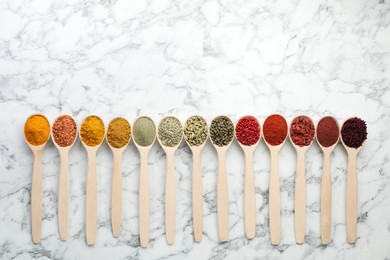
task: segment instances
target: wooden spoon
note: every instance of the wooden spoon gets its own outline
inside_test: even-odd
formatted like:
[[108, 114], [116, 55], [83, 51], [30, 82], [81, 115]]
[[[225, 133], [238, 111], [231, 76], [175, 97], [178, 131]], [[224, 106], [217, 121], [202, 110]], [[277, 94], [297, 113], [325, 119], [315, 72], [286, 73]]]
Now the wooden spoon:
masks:
[[[321, 236], [322, 244], [326, 245], [330, 243], [331, 220], [331, 180], [330, 161], [330, 157], [332, 152], [339, 141], [339, 136], [336, 142], [332, 145], [328, 147], [323, 146], [319, 141], [317, 136], [318, 132], [316, 130], [316, 136], [317, 142], [322, 150], [324, 155], [323, 170], [321, 185]], [[327, 118], [327, 117], [331, 118], [338, 124], [337, 120], [335, 118], [327, 116], [322, 118], [317, 125], [317, 129], [318, 131], [318, 126], [322, 119]]]
[[135, 130], [137, 121], [141, 118], [147, 118], [151, 120], [154, 124], [153, 120], [149, 117], [145, 116], [142, 116], [137, 118], [134, 124], [133, 129], [134, 142], [140, 154], [140, 181], [139, 186], [140, 184], [139, 191], [139, 225], [140, 239], [140, 243], [142, 247], [147, 247], [149, 243], [150, 208], [149, 207], [149, 187], [148, 164], [148, 154], [154, 142], [156, 137], [156, 133], [154, 134], [154, 138], [151, 144], [147, 146], [142, 146], [137, 143], [135, 134]]
[[[26, 142], [29, 147], [33, 153], [34, 157], [33, 164], [32, 183], [31, 188], [31, 215], [32, 235], [32, 239], [34, 244], [40, 243], [41, 239], [42, 215], [42, 198], [43, 194], [42, 187], [42, 180], [41, 157], [42, 151], [50, 137], [49, 133], [47, 140], [42, 144], [37, 146], [30, 144], [27, 140], [25, 134], [24, 137]], [[30, 118], [34, 116], [41, 116], [46, 119], [49, 126], [50, 126], [49, 122], [46, 117], [40, 114], [32, 114], [26, 121]]]
[[[221, 242], [226, 242], [229, 238], [229, 210], [228, 187], [228, 183], [226, 169], [226, 153], [232, 142], [234, 138], [232, 138], [228, 144], [224, 146], [220, 146], [216, 145], [211, 137], [211, 126], [209, 135], [212, 143], [217, 152], [218, 158], [218, 165], [217, 188], [217, 209], [218, 229], [219, 237]], [[234, 135], [234, 127], [233, 129], [233, 137]], [[217, 118], [217, 116], [213, 121]]]
[[[295, 239], [297, 244], [303, 244], [305, 235], [306, 215], [306, 186], [305, 163], [305, 154], [308, 149], [314, 140], [314, 136], [309, 145], [304, 146], [300, 146], [294, 143], [293, 138], [291, 135], [291, 129], [292, 125], [290, 125], [290, 129], [289, 134], [290, 140], [295, 149], [297, 153], [296, 173], [295, 186]], [[300, 117], [304, 117], [310, 120], [314, 127], [314, 124], [310, 118], [306, 116], [299, 116]], [[292, 120], [292, 124], [297, 117]]]
[[[253, 166], [253, 154], [261, 138], [261, 130], [258, 141], [252, 145], [245, 145], [241, 143], [237, 137], [237, 124], [236, 126], [236, 132], [235, 132], [238, 143], [244, 152], [245, 158], [245, 167], [244, 190], [244, 206], [245, 226], [246, 236], [248, 239], [252, 239], [255, 237], [256, 225], [256, 199], [254, 179]], [[249, 116], [243, 116], [246, 117], [250, 117], [256, 120], [260, 129], [260, 125], [256, 118]]]
[[111, 143], [110, 145], [109, 139], [107, 135], [110, 129], [110, 125], [114, 120], [119, 119], [125, 120], [129, 127], [131, 126], [128, 121], [122, 117], [118, 117], [120, 118], [115, 118], [110, 121], [106, 135], [106, 141], [112, 152], [114, 161], [113, 166], [112, 180], [111, 199], [111, 221], [113, 236], [115, 237], [119, 237], [121, 229], [122, 217], [122, 156], [123, 152], [126, 148], [131, 139], [131, 133], [128, 139], [126, 144], [121, 147], [114, 147]]
[[181, 142], [183, 134], [181, 123], [180, 126], [181, 134], [180, 141], [174, 146], [169, 146], [165, 145], [161, 138], [160, 127], [166, 118], [171, 118], [176, 119], [180, 124], [180, 121], [175, 117], [169, 116], [164, 118], [160, 121], [158, 134], [157, 136], [160, 144], [166, 154], [166, 172], [165, 195], [165, 220], [166, 240], [169, 245], [172, 245], [175, 239], [176, 217], [176, 187], [175, 183], [176, 181], [174, 170], [174, 154]]
[[[94, 146], [90, 146], [85, 143], [80, 132], [80, 139], [87, 152], [88, 158], [88, 168], [86, 188], [86, 240], [88, 245], [94, 245], [96, 241], [97, 221], [97, 189], [96, 166], [96, 153], [104, 139], [104, 133], [102, 139], [98, 145]], [[87, 119], [91, 117], [95, 117], [99, 119], [105, 127], [101, 118], [95, 115], [91, 115], [84, 119], [80, 130], [82, 129], [82, 125], [85, 121]]]
[[[268, 147], [270, 151], [271, 157], [271, 167], [269, 183], [269, 213], [270, 229], [271, 243], [274, 245], [278, 245], [281, 239], [280, 210], [280, 196], [279, 173], [278, 167], [279, 163], [278, 160], [278, 156], [280, 149], [283, 145], [286, 139], [288, 130], [287, 130], [286, 135], [281, 143], [277, 145], [272, 145], [268, 143], [266, 138], [264, 137], [265, 143]], [[263, 125], [263, 130], [267, 122], [266, 122], [268, 118], [278, 114], [274, 114], [267, 117]], [[287, 128], [288, 128], [287, 123], [286, 124]], [[263, 132], [263, 137], [264, 135], [264, 130]]]
[[[52, 136], [53, 142], [59, 152], [60, 158], [60, 172], [58, 182], [58, 221], [59, 227], [60, 239], [64, 241], [68, 239], [68, 224], [69, 192], [69, 187], [68, 166], [69, 168], [68, 161], [68, 157], [70, 149], [72, 148], [77, 138], [77, 134], [74, 138], [73, 142], [68, 146], [60, 146], [55, 140], [53, 133], [53, 127], [52, 129]], [[77, 125], [73, 117], [66, 115], [72, 119], [76, 128], [76, 134], [77, 132]], [[54, 125], [57, 120], [64, 115], [61, 115], [54, 120]]]
[[[202, 180], [201, 167], [201, 163], [200, 156], [201, 158], [201, 153], [207, 141], [207, 137], [202, 144], [198, 145], [191, 145], [185, 137], [185, 140], [191, 151], [193, 156], [192, 169], [192, 211], [194, 234], [194, 238], [195, 242], [199, 242], [202, 240], [203, 224], [203, 201]], [[198, 115], [195, 116], [202, 118], [206, 122], [204, 118]], [[206, 127], [207, 130], [207, 124]]]

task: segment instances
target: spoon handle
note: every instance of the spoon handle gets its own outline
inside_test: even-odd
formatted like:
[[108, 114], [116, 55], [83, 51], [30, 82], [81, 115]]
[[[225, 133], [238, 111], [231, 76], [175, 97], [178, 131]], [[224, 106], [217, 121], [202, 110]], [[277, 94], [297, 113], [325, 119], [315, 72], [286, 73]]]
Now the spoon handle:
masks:
[[271, 243], [274, 245], [278, 245], [280, 242], [280, 189], [279, 184], [278, 161], [278, 151], [271, 148], [271, 166], [269, 190], [269, 214]]
[[41, 150], [34, 150], [33, 172], [32, 176], [31, 199], [31, 211], [32, 233], [32, 239], [35, 244], [41, 242], [41, 236], [42, 214], [42, 198], [43, 194], [42, 187], [41, 159]]
[[245, 166], [244, 189], [244, 197], [245, 223], [246, 237], [249, 239], [253, 239], [255, 235], [256, 225], [256, 213], [255, 190], [254, 180], [253, 167], [253, 156], [252, 152], [247, 151], [249, 152], [245, 152]]
[[119, 237], [121, 229], [122, 217], [122, 171], [121, 166], [122, 160], [122, 156], [121, 152], [115, 151], [113, 153], [114, 161], [113, 168], [112, 183], [111, 206], [111, 220], [113, 236], [115, 237]]
[[88, 172], [87, 176], [86, 199], [86, 239], [88, 245], [94, 245], [96, 241], [97, 216], [97, 191], [96, 168], [96, 152], [88, 149]]
[[175, 181], [174, 166], [173, 162], [174, 158], [174, 152], [168, 151], [166, 154], [167, 166], [166, 172], [165, 195], [165, 208], [166, 240], [169, 245], [173, 244], [175, 237], [176, 212], [176, 188]]
[[305, 165], [305, 152], [298, 149], [297, 154], [296, 176], [295, 185], [295, 239], [297, 244], [302, 244], [304, 241], [305, 232], [306, 212], [306, 188]]
[[330, 163], [330, 152], [324, 151], [323, 173], [322, 177], [321, 190], [321, 230], [322, 244], [327, 245], [330, 241], [331, 219], [331, 186]]
[[347, 176], [346, 199], [346, 223], [347, 239], [348, 243], [355, 243], [356, 239], [357, 227], [357, 199], [358, 201], [357, 187], [356, 161], [357, 152], [354, 150], [350, 149], [348, 152], [348, 171]]
[[228, 240], [229, 217], [228, 198], [228, 187], [226, 169], [226, 161], [225, 152], [221, 151], [222, 152], [218, 152], [218, 166], [217, 189], [217, 207], [218, 225], [219, 237], [221, 242], [229, 241]]
[[150, 223], [149, 202], [149, 185], [147, 163], [147, 159], [148, 155], [147, 151], [140, 151], [140, 177], [139, 200], [139, 223], [140, 239], [140, 243], [142, 247], [147, 247], [149, 243], [149, 227]]
[[60, 148], [60, 170], [58, 188], [58, 217], [59, 231], [61, 240], [65, 241], [68, 237], [68, 206], [69, 202], [68, 187], [68, 151]]
[[203, 203], [202, 180], [201, 171], [200, 156], [200, 152], [193, 152], [193, 159], [192, 182], [192, 194], [193, 206], [192, 204], [193, 212], [194, 237], [196, 242], [200, 242], [202, 238], [203, 226]]

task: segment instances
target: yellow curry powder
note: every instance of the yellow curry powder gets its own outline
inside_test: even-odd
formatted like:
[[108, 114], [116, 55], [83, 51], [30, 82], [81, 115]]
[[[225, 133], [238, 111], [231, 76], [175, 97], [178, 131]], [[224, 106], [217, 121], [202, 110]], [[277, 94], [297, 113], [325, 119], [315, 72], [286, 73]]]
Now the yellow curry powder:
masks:
[[104, 125], [101, 119], [96, 116], [88, 116], [82, 124], [80, 129], [80, 133], [81, 139], [86, 145], [91, 146], [96, 146], [102, 142], [104, 137]]
[[126, 145], [129, 141], [131, 134], [131, 129], [130, 125], [126, 119], [122, 118], [118, 117], [120, 118], [116, 118], [111, 121], [108, 127], [107, 134], [107, 140], [110, 145], [115, 148], [120, 148]]
[[44, 116], [40, 115], [33, 115], [26, 120], [24, 128], [24, 133], [25, 137], [29, 144], [36, 146], [44, 144], [48, 139], [50, 135], [50, 126], [48, 121]]

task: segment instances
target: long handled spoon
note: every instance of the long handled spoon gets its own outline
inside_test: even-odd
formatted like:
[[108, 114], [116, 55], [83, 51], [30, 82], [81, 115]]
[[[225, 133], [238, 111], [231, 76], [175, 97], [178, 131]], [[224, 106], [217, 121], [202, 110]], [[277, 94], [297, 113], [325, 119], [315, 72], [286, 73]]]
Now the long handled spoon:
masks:
[[257, 120], [257, 119], [251, 116], [245, 116], [240, 119], [237, 124], [235, 134], [236, 134], [236, 138], [245, 155], [245, 167], [244, 190], [244, 206], [245, 226], [246, 236], [248, 239], [252, 239], [255, 237], [256, 225], [256, 199], [253, 168], [253, 154], [260, 140], [260, 125]]
[[193, 218], [194, 238], [195, 242], [200, 242], [202, 238], [203, 226], [203, 199], [202, 184], [201, 165], [200, 156], [208, 137], [208, 129], [206, 120], [200, 116], [195, 115], [187, 119], [184, 128], [184, 137], [186, 142], [190, 148], [193, 156], [192, 169], [192, 212]]
[[298, 116], [293, 119], [290, 128], [289, 136], [292, 143], [296, 150], [297, 154], [296, 174], [295, 187], [295, 237], [296, 243], [301, 244], [304, 242], [305, 233], [306, 217], [306, 185], [305, 162], [305, 153], [312, 143], [314, 139], [315, 135], [315, 127], [313, 121], [309, 117], [305, 116]]
[[[24, 128], [24, 137], [26, 142], [33, 153], [34, 157], [33, 166], [32, 180], [31, 193], [31, 214], [32, 236], [33, 243], [39, 243], [41, 240], [42, 212], [42, 178], [41, 161], [41, 157], [42, 151], [50, 137], [50, 126], [49, 122], [46, 117], [40, 114], [34, 114], [29, 117], [26, 121]], [[42, 137], [41, 141], [37, 143], [33, 143], [31, 139], [38, 136]], [[37, 129], [36, 127], [39, 126], [46, 129]], [[35, 127], [30, 127], [33, 123]]]
[[269, 213], [270, 229], [271, 243], [274, 245], [279, 245], [281, 237], [280, 216], [280, 192], [278, 163], [278, 157], [279, 151], [286, 139], [287, 135], [288, 128], [286, 120], [280, 115], [275, 114], [266, 118], [266, 119], [263, 125], [263, 135], [266, 143], [270, 151], [271, 155], [271, 167], [269, 183]]
[[331, 220], [331, 181], [330, 158], [331, 154], [333, 150], [337, 144], [339, 140], [339, 126], [337, 121], [335, 118], [327, 116], [322, 118], [319, 122], [317, 126], [316, 137], [318, 143], [323, 152], [324, 158], [323, 167], [323, 171], [321, 185], [321, 236], [322, 244], [326, 245], [330, 243]]
[[176, 220], [176, 189], [174, 167], [174, 154], [180, 144], [182, 140], [183, 135], [183, 131], [182, 126], [180, 122], [176, 117], [169, 116], [161, 119], [158, 129], [158, 133], [157, 137], [160, 144], [166, 154], [166, 172], [165, 195], [165, 218], [166, 240], [169, 245], [173, 244], [175, 238]]
[[131, 137], [131, 127], [129, 123], [126, 119], [122, 117], [118, 117], [110, 121], [107, 131], [106, 138], [108, 144], [112, 151], [114, 160], [112, 178], [111, 201], [111, 221], [113, 236], [115, 237], [119, 237], [121, 229], [122, 217], [122, 155], [127, 146], [130, 141]]
[[94, 245], [96, 241], [97, 221], [97, 189], [96, 166], [96, 153], [104, 139], [104, 133], [105, 131], [103, 121], [98, 116], [92, 115], [86, 118], [81, 125], [80, 132], [80, 138], [87, 152], [88, 158], [88, 167], [86, 189], [86, 240], [88, 245]]
[[155, 140], [156, 136], [156, 130], [155, 125], [152, 119], [146, 116], [142, 116], [137, 119], [134, 124], [133, 128], [133, 132], [134, 142], [139, 151], [140, 155], [140, 166], [139, 209], [139, 221], [140, 243], [142, 247], [147, 247], [149, 243], [150, 208], [149, 207], [149, 187], [148, 164], [147, 162], [148, 158], [148, 154]]
[[212, 120], [210, 128], [210, 137], [213, 145], [217, 151], [218, 159], [217, 191], [217, 206], [218, 228], [219, 238], [221, 242], [228, 241], [229, 234], [229, 212], [228, 185], [226, 169], [226, 152], [230, 146], [232, 142], [234, 135], [234, 127], [232, 121], [228, 117], [224, 116], [218, 116]]
[[57, 117], [53, 124], [52, 129], [52, 137], [55, 145], [59, 152], [60, 158], [60, 171], [58, 183], [58, 223], [59, 227], [60, 239], [64, 241], [68, 239], [68, 222], [69, 194], [68, 159], [69, 152], [75, 142], [77, 138], [77, 126], [75, 120], [71, 116], [67, 115], [62, 115]]

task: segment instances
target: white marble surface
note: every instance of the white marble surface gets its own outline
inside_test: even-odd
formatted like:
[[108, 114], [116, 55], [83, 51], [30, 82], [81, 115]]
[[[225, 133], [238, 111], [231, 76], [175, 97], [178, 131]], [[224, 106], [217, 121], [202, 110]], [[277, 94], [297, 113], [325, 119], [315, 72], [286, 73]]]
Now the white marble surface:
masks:
[[[128, 0], [96, 1], [5, 0], [0, 2], [0, 220], [0, 259], [184, 259], [381, 259], [390, 259], [390, 159], [390, 0], [335, 0], [207, 1]], [[368, 139], [358, 158], [359, 203], [358, 238], [356, 245], [347, 245], [345, 230], [345, 195], [347, 160], [345, 151], [339, 144], [332, 158], [332, 242], [327, 246], [320, 245], [320, 186], [322, 155], [316, 143], [307, 152], [307, 235], [304, 245], [296, 245], [294, 239], [293, 216], [295, 153], [290, 143], [286, 143], [280, 154], [281, 203], [282, 211], [282, 240], [279, 246], [271, 246], [268, 225], [268, 202], [269, 153], [263, 141], [255, 152], [255, 170], [257, 225], [256, 238], [250, 241], [245, 238], [243, 216], [243, 153], [235, 142], [227, 154], [227, 163], [230, 203], [230, 242], [218, 244], [216, 221], [216, 154], [209, 142], [202, 155], [202, 165], [204, 192], [204, 235], [201, 244], [193, 243], [191, 213], [191, 152], [183, 142], [175, 157], [177, 184], [177, 231], [175, 245], [169, 246], [165, 243], [163, 209], [165, 154], [156, 143], [149, 156], [151, 199], [151, 243], [148, 249], [140, 249], [138, 237], [138, 201], [139, 155], [133, 143], [125, 150], [123, 164], [124, 177], [123, 228], [119, 239], [112, 238], [110, 221], [110, 203], [112, 155], [105, 143], [98, 152], [98, 223], [97, 244], [93, 247], [86, 246], [84, 224], [85, 206], [86, 153], [78, 140], [70, 155], [71, 198], [70, 237], [65, 243], [59, 240], [56, 209], [59, 156], [53, 144], [49, 142], [43, 153], [44, 201], [43, 240], [39, 246], [31, 242], [30, 201], [32, 154], [23, 140], [23, 124], [28, 115], [37, 112], [45, 114], [51, 121], [61, 113], [70, 113], [80, 122], [87, 114], [98, 114], [107, 122], [115, 116], [125, 116], [131, 123], [139, 115], [148, 115], [158, 121], [165, 115], [175, 114], [183, 121], [192, 114], [201, 114], [210, 121], [216, 115], [227, 114], [236, 122], [241, 115], [253, 114], [262, 122], [267, 115], [276, 112], [282, 113], [289, 121], [297, 114], [306, 114], [317, 122], [322, 115], [333, 115], [340, 121], [354, 114], [366, 120], [368, 125]]]

